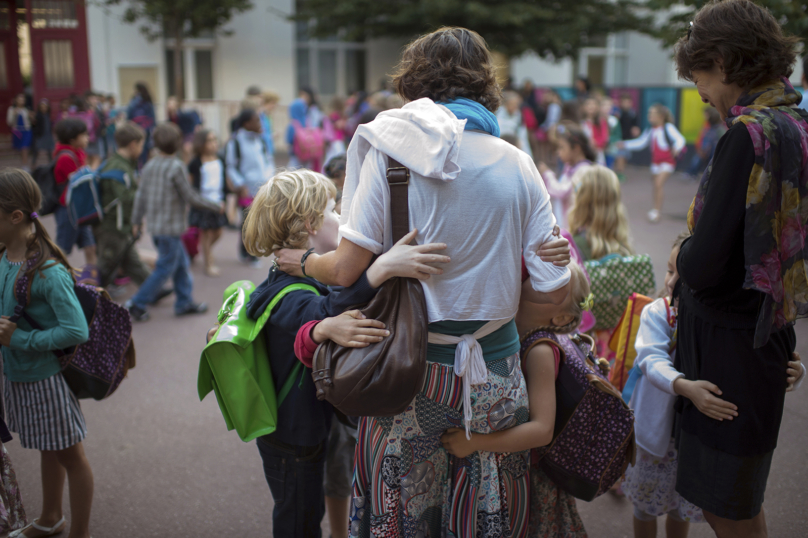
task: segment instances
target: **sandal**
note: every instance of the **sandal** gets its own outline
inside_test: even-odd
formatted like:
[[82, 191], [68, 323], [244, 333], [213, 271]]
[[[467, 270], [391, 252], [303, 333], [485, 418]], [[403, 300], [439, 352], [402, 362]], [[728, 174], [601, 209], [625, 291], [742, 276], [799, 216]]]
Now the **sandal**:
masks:
[[43, 538], [57, 535], [63, 532], [66, 527], [66, 521], [63, 516], [52, 528], [44, 527], [38, 524], [36, 519], [28, 525], [9, 534], [9, 538], [24, 538], [28, 536], [23, 532], [31, 528], [32, 528], [42, 533], [29, 538]]

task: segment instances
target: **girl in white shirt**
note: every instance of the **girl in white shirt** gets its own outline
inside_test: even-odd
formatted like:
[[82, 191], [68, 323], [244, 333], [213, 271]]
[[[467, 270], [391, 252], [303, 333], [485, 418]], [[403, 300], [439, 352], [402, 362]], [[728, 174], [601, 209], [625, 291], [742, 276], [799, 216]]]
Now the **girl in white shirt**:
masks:
[[664, 198], [664, 185], [670, 175], [674, 172], [676, 165], [676, 159], [682, 152], [686, 145], [686, 140], [673, 123], [673, 117], [669, 109], [661, 104], [651, 106], [648, 113], [648, 120], [651, 127], [642, 133], [638, 138], [618, 143], [618, 148], [633, 151], [644, 149], [650, 145], [652, 157], [651, 171], [654, 182], [653, 207], [648, 214], [648, 220], [656, 224], [659, 220]]
[[[218, 141], [215, 133], [207, 129], [200, 129], [193, 136], [193, 150], [195, 155], [188, 166], [189, 174], [194, 186], [206, 200], [219, 204], [224, 208], [225, 198], [225, 165], [217, 155], [218, 147]], [[212, 253], [213, 246], [220, 238], [222, 234], [222, 228], [227, 225], [227, 219], [224, 213], [217, 213], [208, 210], [192, 208], [189, 217], [189, 226], [200, 229], [200, 244], [204, 259], [205, 271], [208, 276], [219, 276], [220, 271], [215, 265]]]
[[[675, 490], [678, 456], [672, 436], [674, 417], [674, 405], [677, 394], [690, 399], [702, 413], [716, 420], [732, 420], [737, 414], [737, 406], [719, 398], [722, 390], [708, 381], [691, 381], [673, 367], [677, 338], [677, 313], [678, 299], [672, 299], [678, 278], [676, 261], [681, 245], [690, 235], [684, 232], [676, 239], [669, 259], [665, 281], [666, 297], [658, 299], [643, 309], [635, 346], [637, 354], [630, 377], [637, 379], [629, 403], [635, 414], [635, 429], [637, 449], [636, 463], [627, 469], [622, 489], [634, 506], [634, 538], [656, 537], [657, 517], [667, 514], [666, 530], [668, 538], [683, 538], [687, 536], [690, 522], [704, 522], [702, 511], [679, 495]], [[789, 391], [796, 389], [803, 379], [805, 370], [796, 353], [787, 370]]]

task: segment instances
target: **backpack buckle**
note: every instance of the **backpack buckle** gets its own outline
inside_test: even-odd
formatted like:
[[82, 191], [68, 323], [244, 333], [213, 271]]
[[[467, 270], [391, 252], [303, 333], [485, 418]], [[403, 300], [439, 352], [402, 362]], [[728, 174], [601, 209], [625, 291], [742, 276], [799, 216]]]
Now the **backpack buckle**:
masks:
[[410, 170], [405, 167], [394, 167], [389, 169], [388, 167], [386, 176], [389, 184], [394, 185], [408, 185], [410, 177]]

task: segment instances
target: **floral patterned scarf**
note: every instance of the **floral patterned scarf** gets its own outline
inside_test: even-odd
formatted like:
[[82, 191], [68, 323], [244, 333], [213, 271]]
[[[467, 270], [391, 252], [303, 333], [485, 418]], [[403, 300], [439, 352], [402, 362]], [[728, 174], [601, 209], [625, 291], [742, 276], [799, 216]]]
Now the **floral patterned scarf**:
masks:
[[[771, 333], [808, 315], [808, 249], [805, 242], [808, 231], [808, 125], [791, 105], [800, 102], [801, 96], [785, 78], [750, 90], [741, 96], [726, 121], [728, 128], [741, 121], [746, 127], [754, 143], [755, 163], [748, 181], [744, 238], [744, 252], [746, 272], [744, 288], [757, 290], [767, 294], [757, 321], [754, 343], [755, 348], [765, 345]], [[705, 171], [688, 215], [688, 225], [692, 234], [703, 208], [712, 166], [712, 161]]]

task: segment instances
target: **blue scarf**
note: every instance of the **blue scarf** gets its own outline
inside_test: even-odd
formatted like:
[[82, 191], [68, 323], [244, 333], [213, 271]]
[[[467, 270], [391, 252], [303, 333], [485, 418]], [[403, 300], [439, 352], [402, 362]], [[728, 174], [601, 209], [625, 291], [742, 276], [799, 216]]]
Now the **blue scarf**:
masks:
[[467, 120], [464, 130], [481, 130], [496, 137], [500, 137], [500, 129], [498, 121], [495, 115], [478, 102], [465, 98], [458, 98], [449, 102], [443, 102], [437, 103], [445, 106], [459, 119], [463, 119]]

